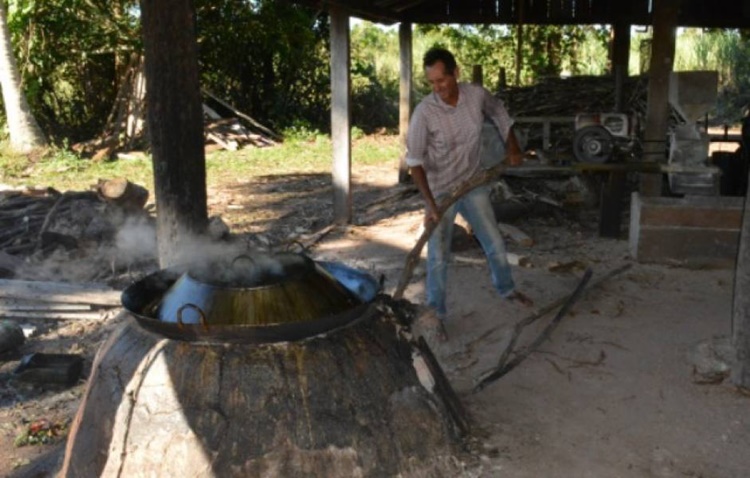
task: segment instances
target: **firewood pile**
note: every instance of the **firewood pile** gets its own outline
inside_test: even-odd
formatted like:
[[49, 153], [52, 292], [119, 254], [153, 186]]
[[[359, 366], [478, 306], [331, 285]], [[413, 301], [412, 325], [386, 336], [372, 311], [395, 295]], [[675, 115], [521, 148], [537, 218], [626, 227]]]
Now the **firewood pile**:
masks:
[[246, 146], [264, 147], [276, 144], [274, 140], [261, 134], [252, 133], [235, 118], [222, 118], [220, 119], [207, 119], [204, 127], [207, 140], [217, 145], [223, 149], [234, 151], [241, 149]]
[[[75, 269], [86, 272], [83, 277], [75, 277], [76, 280], [101, 280], [103, 274], [111, 274], [117, 257], [105, 257], [104, 251], [110, 248], [109, 255], [118, 253], [112, 248], [123, 228], [136, 224], [148, 225], [151, 219], [145, 207], [148, 196], [147, 190], [122, 178], [110, 180], [102, 180], [89, 191], [73, 191], [61, 192], [51, 188], [0, 191], [0, 277], [28, 276], [35, 267], [55, 257], [79, 264]], [[88, 258], [96, 258], [105, 263], [83, 267], [82, 261]]]
[[[559, 142], [560, 136], [572, 140], [573, 132], [573, 118], [579, 113], [613, 112], [615, 107], [615, 79], [610, 76], [577, 76], [566, 78], [548, 78], [532, 86], [520, 87], [509, 87], [496, 95], [504, 101], [511, 115], [515, 117], [571, 117], [571, 123], [553, 123], [553, 134], [557, 136], [553, 143]], [[645, 119], [647, 106], [648, 76], [633, 76], [623, 79], [622, 92], [622, 112], [636, 116], [641, 122]], [[529, 143], [541, 139], [541, 128], [530, 129]], [[674, 124], [682, 122], [678, 114], [672, 109], [670, 122]]]
[[[604, 112], [613, 112], [615, 105], [615, 83], [613, 77], [591, 76], [577, 76], [566, 78], [548, 78], [532, 86], [522, 87], [510, 87], [498, 94], [506, 103], [512, 115], [517, 116], [574, 116], [579, 113]], [[642, 75], [623, 79], [623, 110], [635, 112], [645, 115], [648, 79]]]
[[[229, 103], [209, 91], [205, 90], [203, 92], [207, 100], [203, 105], [204, 120], [204, 128], [207, 141], [213, 142], [221, 148], [231, 151], [235, 151], [246, 146], [263, 147], [274, 145], [281, 141], [281, 137], [268, 128], [264, 126], [248, 115], [240, 111]], [[222, 113], [232, 115], [228, 117], [223, 117]]]

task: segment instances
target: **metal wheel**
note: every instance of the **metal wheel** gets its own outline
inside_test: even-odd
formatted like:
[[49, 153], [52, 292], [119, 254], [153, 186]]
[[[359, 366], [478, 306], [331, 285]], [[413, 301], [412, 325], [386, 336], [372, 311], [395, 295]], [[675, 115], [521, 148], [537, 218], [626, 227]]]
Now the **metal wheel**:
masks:
[[574, 134], [573, 147], [574, 154], [578, 161], [589, 163], [604, 163], [610, 160], [612, 157], [614, 142], [612, 135], [604, 126], [592, 125], [580, 129]]

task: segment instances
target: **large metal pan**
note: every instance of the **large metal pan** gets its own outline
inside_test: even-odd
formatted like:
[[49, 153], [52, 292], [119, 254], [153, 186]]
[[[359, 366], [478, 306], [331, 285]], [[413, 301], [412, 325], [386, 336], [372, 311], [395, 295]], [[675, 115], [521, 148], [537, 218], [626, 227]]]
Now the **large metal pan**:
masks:
[[[370, 317], [376, 311], [370, 305], [379, 292], [379, 285], [369, 274], [338, 263], [317, 263], [305, 256], [294, 254], [274, 255], [276, 268], [273, 274], [268, 273], [268, 263], [250, 274], [237, 276], [236, 271], [207, 279], [205, 265], [180, 266], [156, 272], [129, 286], [122, 294], [123, 307], [144, 327], [171, 338], [190, 341], [231, 342], [267, 342], [297, 340], [324, 332], [346, 324], [356, 319]], [[213, 270], [220, 269], [227, 265], [214, 263]], [[233, 268], [247, 261], [233, 261]], [[238, 285], [235, 281], [241, 276], [245, 280]]]

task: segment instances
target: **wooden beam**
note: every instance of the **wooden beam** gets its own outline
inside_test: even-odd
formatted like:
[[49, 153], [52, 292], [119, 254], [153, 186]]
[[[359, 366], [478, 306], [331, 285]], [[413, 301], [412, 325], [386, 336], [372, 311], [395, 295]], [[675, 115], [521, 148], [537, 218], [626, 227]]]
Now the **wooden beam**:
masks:
[[104, 285], [94, 284], [80, 284], [57, 282], [50, 282], [0, 279], [0, 299], [36, 301], [40, 303], [51, 302], [55, 303], [100, 305], [109, 306], [119, 306], [121, 302], [121, 292], [112, 289]]
[[483, 79], [483, 69], [482, 65], [473, 65], [472, 72], [472, 82], [481, 86], [484, 86]]
[[631, 26], [628, 22], [617, 21], [612, 26], [613, 30], [611, 56], [612, 54], [612, 73], [615, 73], [617, 66], [624, 67], [625, 76], [628, 76], [628, 69], [630, 53], [631, 32], [630, 34]]
[[332, 91], [331, 118], [331, 130], [333, 149], [333, 165], [332, 170], [334, 219], [336, 223], [351, 223], [352, 215], [351, 170], [351, 134], [350, 91], [351, 87], [350, 78], [350, 42], [349, 15], [337, 7], [332, 7], [329, 11], [330, 15], [331, 55], [331, 87]]
[[515, 75], [515, 85], [516, 87], [520, 86], [521, 73], [523, 62], [523, 57], [522, 53], [523, 47], [523, 42], [524, 6], [524, 0], [518, 0], [519, 7], [517, 27], [517, 40], [516, 47], [515, 66], [516, 70]]
[[403, 183], [407, 182], [409, 177], [406, 162], [406, 141], [407, 137], [411, 111], [413, 79], [413, 58], [412, 35], [412, 23], [402, 22], [399, 28], [400, 68], [400, 72], [399, 121], [399, 136], [401, 147], [401, 155], [399, 163], [399, 173], [398, 177], [399, 183]]
[[629, 76], [628, 68], [629, 62], [631, 36], [630, 32], [631, 26], [628, 22], [617, 21], [612, 26], [613, 31], [611, 51], [611, 72], [615, 80], [615, 102], [614, 109], [618, 112], [622, 112], [623, 98], [623, 87], [624, 79]]
[[[647, 109], [644, 136], [643, 159], [647, 161], [666, 162], [666, 139], [670, 109], [668, 102], [670, 77], [674, 60], [678, 9], [680, 0], [654, 0], [653, 39], [649, 72]], [[642, 175], [640, 183], [641, 194], [647, 196], [661, 196], [662, 175]]]

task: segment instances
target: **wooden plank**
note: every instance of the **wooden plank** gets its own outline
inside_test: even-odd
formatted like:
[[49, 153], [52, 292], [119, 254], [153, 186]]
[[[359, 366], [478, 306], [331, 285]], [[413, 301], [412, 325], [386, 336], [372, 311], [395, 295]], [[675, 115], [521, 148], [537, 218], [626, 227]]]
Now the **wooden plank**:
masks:
[[34, 300], [42, 302], [75, 303], [110, 306], [121, 306], [121, 292], [96, 284], [79, 284], [56, 282], [13, 280], [0, 279], [0, 298], [8, 298], [28, 300]]
[[99, 312], [72, 312], [40, 311], [9, 311], [7, 312], [0, 312], [0, 318], [4, 319], [45, 320], [102, 320], [105, 316]]
[[56, 303], [50, 302], [42, 302], [38, 300], [0, 298], [0, 313], [4, 312], [13, 311], [64, 311], [68, 312], [73, 311], [90, 311], [92, 307], [87, 304]]
[[351, 124], [350, 101], [350, 45], [349, 16], [342, 10], [338, 8], [330, 8], [331, 66], [331, 87], [332, 91], [331, 108], [331, 132], [333, 148], [333, 168], [332, 166], [334, 221], [338, 223], [350, 223], [352, 218], [351, 165], [351, 139], [350, 130]]

